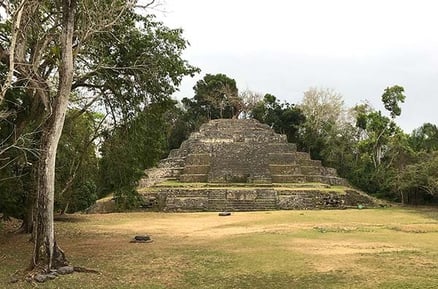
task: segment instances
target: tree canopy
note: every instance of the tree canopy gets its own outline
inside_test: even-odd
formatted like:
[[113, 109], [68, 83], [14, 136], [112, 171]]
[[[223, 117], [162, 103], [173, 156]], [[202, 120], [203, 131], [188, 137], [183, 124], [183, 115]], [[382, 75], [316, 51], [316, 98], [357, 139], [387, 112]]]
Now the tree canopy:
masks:
[[[37, 268], [44, 267], [48, 270], [66, 264], [65, 255], [56, 244], [54, 236], [53, 213], [57, 195], [57, 203], [63, 206], [69, 204], [68, 189], [94, 191], [94, 185], [85, 181], [78, 187], [80, 180], [79, 167], [89, 161], [94, 162], [92, 157], [93, 143], [89, 138], [84, 142], [90, 145], [77, 155], [70, 149], [82, 145], [82, 136], [88, 135], [87, 128], [95, 124], [86, 123], [84, 116], [99, 112], [105, 120], [105, 126], [118, 127], [118, 131], [138, 121], [152, 104], [164, 102], [174, 92], [184, 76], [196, 73], [198, 69], [188, 64], [181, 56], [188, 43], [182, 36], [182, 29], [170, 29], [150, 15], [137, 13], [139, 8], [136, 1], [100, 1], [64, 0], [54, 2], [26, 0], [22, 1], [3, 1], [1, 5], [5, 12], [0, 20], [0, 72], [3, 78], [0, 94], [1, 132], [5, 137], [0, 146], [1, 164], [8, 172], [0, 174], [5, 178], [12, 180], [21, 192], [21, 205], [28, 217], [22, 217], [35, 225], [33, 229], [35, 245], [32, 263]], [[56, 185], [55, 164], [58, 149], [58, 177], [62, 176], [65, 168], [70, 176], [77, 176], [64, 187]], [[66, 115], [70, 108], [72, 113], [67, 121], [66, 129], [76, 131], [75, 137], [65, 141], [61, 137]], [[71, 157], [72, 163], [68, 165], [63, 161]], [[9, 194], [8, 200], [20, 201]], [[111, 137], [117, 138], [121, 134], [115, 133]]]
[[265, 94], [264, 98], [255, 105], [249, 115], [261, 122], [269, 125], [278, 133], [285, 134], [287, 137], [289, 142], [298, 142], [298, 133], [300, 126], [305, 122], [305, 117], [299, 108], [292, 104], [285, 102], [281, 103], [273, 94]]
[[195, 94], [193, 99], [186, 98], [182, 101], [184, 105], [196, 115], [207, 119], [230, 118], [237, 118], [242, 109], [242, 102], [239, 96], [235, 80], [230, 78], [224, 74], [206, 74], [203, 79], [199, 80], [193, 88]]

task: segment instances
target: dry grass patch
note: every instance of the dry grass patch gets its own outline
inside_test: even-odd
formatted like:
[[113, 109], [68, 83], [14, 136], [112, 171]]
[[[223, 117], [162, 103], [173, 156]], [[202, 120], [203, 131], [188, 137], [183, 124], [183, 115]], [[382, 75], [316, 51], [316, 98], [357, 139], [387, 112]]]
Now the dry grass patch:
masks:
[[[73, 264], [100, 270], [101, 275], [75, 273], [44, 284], [41, 288], [153, 288], [157, 289], [224, 288], [382, 288], [436, 288], [438, 272], [438, 230], [438, 219], [433, 211], [394, 209], [378, 209], [374, 210], [245, 212], [234, 213], [228, 217], [220, 217], [215, 213], [142, 213], [94, 215], [73, 215], [56, 221], [57, 240]], [[7, 234], [4, 229], [0, 234], [0, 288], [32, 288], [31, 284], [23, 282], [8, 284], [9, 277], [17, 270], [25, 267], [28, 263], [32, 247], [26, 235]], [[149, 234], [155, 242], [145, 244], [133, 244], [128, 241], [136, 234]]]

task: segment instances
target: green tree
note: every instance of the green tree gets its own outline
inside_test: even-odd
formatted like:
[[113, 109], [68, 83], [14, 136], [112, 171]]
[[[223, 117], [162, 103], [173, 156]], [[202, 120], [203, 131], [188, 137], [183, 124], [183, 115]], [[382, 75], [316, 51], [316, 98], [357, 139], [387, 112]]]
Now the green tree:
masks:
[[436, 125], [429, 123], [425, 123], [420, 127], [412, 132], [409, 139], [410, 146], [416, 151], [423, 151], [430, 152], [438, 150], [438, 128]]
[[179, 148], [183, 141], [189, 137], [192, 132], [196, 131], [201, 123], [192, 113], [179, 104], [177, 104], [168, 110], [165, 115], [165, 121], [168, 125], [167, 140], [167, 145], [169, 150]]
[[391, 117], [393, 120], [396, 116], [400, 116], [401, 112], [400, 103], [404, 103], [406, 96], [405, 98], [404, 92], [404, 88], [398, 85], [395, 85], [391, 87], [387, 87], [382, 95], [382, 101], [386, 110], [390, 112]]
[[183, 76], [198, 71], [181, 58], [181, 54], [187, 43], [181, 36], [182, 30], [169, 29], [149, 15], [143, 16], [136, 13], [136, 1], [115, 1], [101, 0], [95, 1], [61, 0], [56, 3], [30, 0], [24, 1], [11, 1], [1, 2], [7, 8], [6, 15], [2, 15], [0, 28], [0, 60], [7, 69], [7, 76], [2, 84], [0, 102], [3, 103], [8, 91], [21, 87], [28, 100], [16, 102], [26, 111], [36, 111], [36, 121], [24, 122], [23, 128], [35, 122], [40, 131], [34, 140], [37, 144], [39, 154], [38, 159], [34, 164], [36, 175], [33, 179], [34, 185], [38, 183], [34, 205], [36, 209], [35, 219], [34, 239], [36, 243], [31, 263], [36, 267], [50, 269], [65, 264], [66, 260], [64, 254], [56, 244], [54, 236], [53, 214], [55, 190], [55, 166], [56, 152], [64, 123], [65, 115], [74, 90], [83, 104], [81, 110], [86, 111], [94, 105], [99, 105], [110, 112], [114, 123], [127, 118], [133, 118], [149, 103], [165, 98], [175, 91]]
[[182, 102], [189, 111], [199, 119], [203, 118], [209, 120], [209, 119], [228, 118], [237, 118], [242, 109], [242, 101], [239, 96], [235, 80], [223, 74], [206, 74], [203, 79], [199, 80], [193, 88], [195, 93], [193, 99], [184, 98]]
[[61, 213], [74, 212], [85, 209], [97, 200], [97, 185], [98, 165], [96, 141], [100, 133], [100, 127], [104, 119], [102, 114], [90, 112], [80, 113], [77, 109], [68, 110], [66, 119], [58, 148], [56, 164], [55, 201], [55, 210], [61, 211]]
[[401, 130], [396, 125], [394, 121], [395, 117], [401, 115], [401, 109], [398, 102], [404, 102], [405, 98], [404, 93], [404, 88], [400, 86], [396, 85], [395, 86], [386, 88], [382, 96], [382, 101], [385, 107], [391, 115], [391, 119], [382, 115], [381, 111], [374, 111], [368, 112], [363, 109], [358, 113], [357, 120], [357, 126], [361, 128], [368, 136], [366, 142], [369, 143], [368, 147], [372, 147], [372, 158], [375, 168], [380, 166], [382, 158], [384, 157], [386, 146], [390, 138]]
[[300, 149], [309, 152], [313, 158], [323, 160], [322, 152], [326, 146], [328, 141], [331, 136], [336, 136], [338, 132], [338, 128], [345, 122], [346, 111], [344, 107], [344, 103], [341, 95], [337, 92], [331, 89], [315, 88], [311, 88], [304, 93], [303, 99], [299, 107], [305, 116], [306, 120], [300, 131], [300, 141], [298, 144]]
[[278, 133], [285, 134], [289, 142], [297, 142], [298, 138], [298, 133], [300, 125], [302, 125], [305, 120], [304, 116], [300, 109], [294, 105], [286, 102], [281, 103], [274, 95], [269, 94], [265, 94], [263, 100], [258, 102], [250, 112], [251, 117], [261, 122], [269, 125]]
[[327, 130], [327, 136], [320, 152], [321, 153], [321, 157], [325, 166], [336, 168], [338, 173], [340, 176], [348, 179], [352, 177], [351, 174], [354, 169], [357, 158], [358, 157], [356, 148], [357, 142], [357, 128], [349, 122], [345, 121], [337, 126]]
[[127, 209], [135, 207], [139, 205], [139, 198], [136, 191], [137, 183], [144, 174], [144, 170], [156, 164], [166, 150], [168, 125], [165, 121], [165, 112], [173, 102], [152, 104], [145, 108], [143, 112], [137, 114], [135, 118], [130, 119], [104, 134], [104, 140], [101, 148], [100, 173], [100, 196], [104, 196], [113, 192], [120, 209]]
[[427, 198], [431, 198], [438, 195], [438, 152], [436, 151], [429, 153], [421, 152], [418, 156], [416, 162], [410, 165], [407, 165], [405, 169], [400, 172], [400, 192], [404, 197], [403, 201], [417, 204]]
[[401, 111], [399, 103], [404, 101], [403, 88], [399, 86], [395, 86], [386, 88], [382, 96], [382, 102], [390, 114], [391, 118], [383, 115], [381, 111], [376, 111], [366, 104], [355, 107], [356, 117], [356, 125], [359, 130], [357, 143], [358, 159], [352, 171], [352, 183], [369, 192], [377, 194], [381, 196], [395, 200], [401, 198], [403, 202], [403, 196], [400, 191], [401, 183], [400, 175], [410, 163], [412, 159], [412, 150], [409, 148], [407, 135], [395, 124], [395, 118], [400, 115]]

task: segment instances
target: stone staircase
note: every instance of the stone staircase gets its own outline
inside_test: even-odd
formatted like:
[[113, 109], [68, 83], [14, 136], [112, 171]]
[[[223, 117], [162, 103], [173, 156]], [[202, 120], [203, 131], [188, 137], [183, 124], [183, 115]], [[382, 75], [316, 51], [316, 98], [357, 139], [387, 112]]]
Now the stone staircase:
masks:
[[[178, 180], [185, 183], [253, 183], [257, 184], [270, 183], [296, 183], [319, 182], [330, 184], [346, 184], [345, 180], [337, 177], [336, 170], [323, 167], [320, 160], [311, 160], [308, 153], [298, 152], [295, 144], [288, 143], [285, 135], [276, 134], [269, 126], [253, 120], [213, 120], [201, 126], [200, 131], [192, 134], [187, 140], [183, 142], [180, 148], [171, 151], [167, 159], [161, 161], [157, 168], [165, 168], [164, 180]], [[141, 184], [151, 183], [146, 181]]]
[[270, 189], [247, 190], [247, 189], [207, 189], [200, 191], [179, 189], [177, 190], [169, 191], [166, 197], [166, 210], [172, 211], [177, 210], [184, 204], [185, 210], [212, 211], [244, 211], [267, 210], [273, 210], [278, 209], [277, 200], [277, 194], [274, 190]]
[[[255, 120], [220, 119], [211, 121], [201, 126], [199, 132], [193, 133], [181, 145], [179, 149], [172, 150], [167, 158], [160, 161], [157, 167], [146, 171], [146, 176], [140, 183], [140, 187], [150, 187], [143, 193], [146, 199], [157, 204], [164, 210], [176, 211], [180, 210], [211, 211], [219, 210], [242, 211], [323, 207], [338, 203], [336, 199], [328, 196], [320, 191], [277, 189], [284, 187], [297, 187], [312, 184], [317, 187], [316, 183], [323, 184], [329, 187], [333, 185], [348, 185], [344, 179], [338, 177], [335, 169], [324, 167], [319, 160], [312, 160], [307, 152], [298, 152], [295, 144], [288, 143], [285, 135], [275, 133], [270, 127]], [[167, 187], [158, 184], [168, 180], [182, 183], [180, 187], [174, 185]]]
[[182, 174], [180, 174], [179, 179], [182, 182], [208, 182], [208, 174], [210, 170], [210, 155], [206, 153], [189, 153], [186, 158], [185, 165], [182, 171]]

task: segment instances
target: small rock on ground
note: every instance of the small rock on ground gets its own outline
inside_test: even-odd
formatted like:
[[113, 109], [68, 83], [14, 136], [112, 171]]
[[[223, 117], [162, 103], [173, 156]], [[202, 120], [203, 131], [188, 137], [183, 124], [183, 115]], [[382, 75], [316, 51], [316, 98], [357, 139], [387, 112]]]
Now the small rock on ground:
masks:
[[56, 278], [57, 276], [57, 274], [51, 273], [46, 275], [48, 279], [52, 280]]
[[34, 276], [34, 280], [40, 283], [44, 283], [48, 278], [47, 275], [42, 274], [38, 274]]
[[229, 216], [232, 214], [229, 212], [221, 212], [220, 211], [219, 216]]
[[72, 266], [66, 266], [58, 268], [57, 272], [60, 274], [64, 275], [66, 274], [70, 274], [74, 272], [74, 267]]

